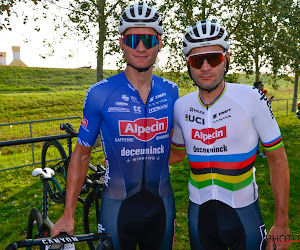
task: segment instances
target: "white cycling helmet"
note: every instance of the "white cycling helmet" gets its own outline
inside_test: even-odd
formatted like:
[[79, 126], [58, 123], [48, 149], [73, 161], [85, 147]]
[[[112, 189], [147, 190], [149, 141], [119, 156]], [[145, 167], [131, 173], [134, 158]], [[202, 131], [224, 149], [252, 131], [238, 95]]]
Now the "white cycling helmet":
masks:
[[135, 3], [135, 4], [126, 8], [124, 12], [120, 17], [120, 25], [118, 26], [119, 32], [121, 35], [129, 28], [143, 28], [143, 27], [155, 29], [160, 36], [163, 32], [163, 28], [162, 19], [160, 15], [155, 9], [155, 8], [151, 6], [146, 3]]
[[226, 30], [222, 27], [221, 27], [219, 22], [215, 21], [206, 20], [204, 21], [199, 21], [193, 25], [188, 28], [187, 32], [184, 36], [182, 50], [186, 57], [193, 48], [210, 46], [213, 45], [218, 45], [222, 46], [225, 50], [229, 50], [230, 42]]

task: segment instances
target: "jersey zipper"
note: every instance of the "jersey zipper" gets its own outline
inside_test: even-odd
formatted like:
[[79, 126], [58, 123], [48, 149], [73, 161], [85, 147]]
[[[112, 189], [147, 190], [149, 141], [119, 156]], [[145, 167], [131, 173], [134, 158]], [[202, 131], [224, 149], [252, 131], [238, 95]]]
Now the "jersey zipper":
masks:
[[[145, 190], [145, 176], [146, 160], [146, 154], [144, 156], [144, 162], [142, 172], [142, 179], [141, 188], [141, 192]], [[144, 103], [145, 107], [145, 121], [144, 119], [145, 123], [144, 125], [146, 128], [147, 124], [147, 109], [148, 97], [145, 105]], [[145, 141], [144, 146], [145, 152], [146, 152], [147, 144], [146, 138], [147, 140], [147, 134], [145, 134]]]
[[[216, 199], [215, 182], [214, 184], [213, 173], [213, 168], [211, 164], [210, 165], [210, 169], [212, 184], [212, 199]], [[207, 112], [206, 118], [208, 122], [207, 123], [206, 129], [207, 127], [207, 129], [211, 127], [212, 127], [210, 117], [211, 117], [210, 112], [211, 114], [209, 107], [209, 103], [207, 103], [206, 106], [207, 111], [206, 114]], [[208, 146], [208, 147], [210, 151], [211, 146], [210, 143]], [[211, 156], [209, 153], [209, 158], [211, 158]], [[211, 159], [208, 161], [211, 162]]]
[[[210, 115], [210, 111], [209, 107], [213, 105], [216, 101], [218, 101], [225, 92], [226, 88], [226, 83], [224, 83], [224, 85], [223, 89], [219, 95], [210, 103], [205, 103], [203, 99], [201, 98], [200, 94], [200, 92], [198, 97], [201, 104], [202, 101], [202, 105], [206, 107], [207, 112], [206, 113], [207, 124], [206, 128], [212, 127], [211, 124], [211, 120], [209, 119]], [[217, 194], [213, 177], [213, 169], [212, 165], [210, 165], [212, 184], [212, 199], [216, 199]], [[209, 145], [209, 150], [211, 147], [211, 145]], [[209, 157], [210, 158], [211, 158], [210, 154]]]
[[[145, 172], [146, 168], [146, 158], [147, 156], [145, 152], [144, 158], [144, 162], [142, 172], [142, 176], [141, 191], [144, 191], [146, 189], [145, 186], [145, 180], [146, 176]], [[144, 126], [147, 127], [148, 120], [147, 119], [148, 115], [147, 114], [147, 110], [149, 97], [152, 90], [152, 86], [151, 84], [151, 88], [149, 93], [147, 99], [146, 103], [144, 104], [145, 108], [145, 122]], [[145, 151], [146, 153], [147, 145], [147, 134], [145, 134], [145, 141], [144, 145]], [[153, 85], [153, 81], [152, 79], [152, 83]]]

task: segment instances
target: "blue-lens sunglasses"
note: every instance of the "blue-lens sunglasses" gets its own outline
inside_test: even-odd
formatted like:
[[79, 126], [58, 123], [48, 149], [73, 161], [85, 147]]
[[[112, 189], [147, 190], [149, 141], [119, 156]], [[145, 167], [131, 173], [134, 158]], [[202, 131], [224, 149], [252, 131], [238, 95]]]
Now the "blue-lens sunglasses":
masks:
[[149, 49], [155, 46], [159, 43], [159, 37], [158, 35], [150, 34], [128, 34], [123, 37], [123, 39], [124, 43], [128, 46], [133, 49], [136, 49], [141, 39], [146, 49]]

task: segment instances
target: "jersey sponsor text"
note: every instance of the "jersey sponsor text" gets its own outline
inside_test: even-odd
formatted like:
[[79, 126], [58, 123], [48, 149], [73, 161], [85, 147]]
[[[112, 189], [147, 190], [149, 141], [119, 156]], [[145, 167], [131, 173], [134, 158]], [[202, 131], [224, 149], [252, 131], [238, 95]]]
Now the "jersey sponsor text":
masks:
[[84, 125], [82, 126], [87, 127], [88, 123], [88, 120], [87, 119], [83, 117], [81, 121], [81, 125]]
[[167, 132], [168, 122], [168, 117], [165, 117], [160, 119], [150, 118], [141, 118], [134, 121], [119, 121], [119, 131], [121, 136], [133, 136], [138, 139], [144, 141], [148, 141], [152, 139], [158, 134], [164, 133]]
[[134, 142], [134, 138], [115, 138], [115, 142]]
[[150, 114], [158, 111], [163, 110], [168, 108], [168, 104], [165, 104], [160, 106], [154, 107], [149, 109], [149, 112]]
[[208, 145], [213, 144], [216, 140], [227, 137], [226, 132], [226, 126], [216, 129], [212, 128], [206, 128], [201, 130], [193, 129], [192, 130], [192, 139], [199, 140], [203, 142], [204, 144]]
[[121, 151], [121, 156], [130, 156], [147, 155], [152, 155], [163, 154], [164, 152], [164, 146], [162, 145], [158, 147], [154, 147], [150, 146], [149, 148], [131, 149], [126, 149], [124, 146], [123, 149]]
[[186, 121], [195, 122], [199, 124], [205, 125], [205, 121], [204, 118], [197, 117], [193, 115], [186, 114], [185, 117], [185, 119]]
[[131, 111], [127, 108], [119, 107], [109, 107], [108, 110], [108, 112], [129, 112]]
[[227, 152], [228, 150], [226, 145], [224, 145], [221, 147], [205, 148], [198, 147], [194, 146], [193, 149], [194, 152], [201, 153], [212, 153]]

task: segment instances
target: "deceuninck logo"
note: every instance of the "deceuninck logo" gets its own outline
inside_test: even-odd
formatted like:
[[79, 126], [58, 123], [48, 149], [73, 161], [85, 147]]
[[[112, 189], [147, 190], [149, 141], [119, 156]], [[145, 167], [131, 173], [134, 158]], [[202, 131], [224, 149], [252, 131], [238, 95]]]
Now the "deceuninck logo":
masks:
[[141, 118], [134, 121], [119, 121], [119, 132], [121, 136], [133, 136], [138, 139], [144, 141], [148, 141], [152, 139], [158, 134], [164, 133], [167, 132], [168, 124], [168, 117], [165, 117], [160, 119], [150, 118]]

